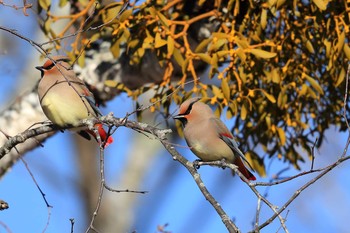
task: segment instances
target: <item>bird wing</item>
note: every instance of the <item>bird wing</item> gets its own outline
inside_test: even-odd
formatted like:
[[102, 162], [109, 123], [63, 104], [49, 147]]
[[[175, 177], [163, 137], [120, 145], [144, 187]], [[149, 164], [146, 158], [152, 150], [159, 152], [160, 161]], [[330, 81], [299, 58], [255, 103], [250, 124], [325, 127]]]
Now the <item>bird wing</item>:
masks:
[[254, 170], [250, 164], [245, 157], [241, 150], [239, 149], [238, 144], [231, 133], [226, 126], [219, 118], [214, 117], [210, 119], [214, 124], [219, 134], [219, 136], [231, 149], [234, 153], [235, 155], [239, 155], [240, 158], [254, 171]]
[[80, 79], [80, 83], [75, 83], [79, 85], [75, 87], [78, 88], [79, 88], [78, 92], [82, 94], [79, 94], [86, 100], [91, 107], [94, 112], [97, 116], [98, 117], [102, 116], [102, 114], [98, 107], [97, 108], [96, 102], [93, 95], [90, 91]]
[[90, 105], [97, 116], [102, 116], [102, 114], [98, 107], [96, 105], [95, 100], [93, 96], [89, 96], [85, 95], [83, 97], [87, 100]]

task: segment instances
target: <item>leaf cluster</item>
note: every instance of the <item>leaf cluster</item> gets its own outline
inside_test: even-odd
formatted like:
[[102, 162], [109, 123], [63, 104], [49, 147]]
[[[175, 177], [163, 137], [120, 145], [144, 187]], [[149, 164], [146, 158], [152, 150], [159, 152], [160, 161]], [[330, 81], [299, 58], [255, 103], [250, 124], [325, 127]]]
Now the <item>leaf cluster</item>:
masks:
[[[299, 169], [298, 161], [305, 161], [300, 154], [301, 148], [311, 155], [310, 149], [317, 137], [319, 145], [323, 143], [325, 131], [332, 125], [338, 126], [341, 131], [346, 130], [345, 120], [342, 115], [347, 63], [350, 57], [349, 36], [349, 7], [347, 1], [331, 1], [325, 0], [301, 1], [269, 0], [265, 1], [217, 0], [186, 1], [176, 0], [171, 1], [147, 0], [138, 4], [130, 3], [127, 9], [120, 13], [124, 3], [95, 4], [91, 1], [60, 1], [60, 5], [71, 4], [78, 11], [66, 16], [55, 16], [50, 12], [50, 0], [38, 1], [41, 10], [46, 11], [42, 29], [55, 41], [57, 47], [62, 42], [58, 39], [66, 34], [75, 25], [76, 29], [87, 29], [75, 37], [69, 54], [73, 57], [81, 55], [80, 64], [84, 64], [84, 49], [94, 43], [106, 40], [111, 42], [110, 50], [116, 59], [127, 55], [127, 64], [136, 69], [147, 64], [150, 54], [155, 60], [156, 69], [161, 70], [162, 76], [159, 80], [146, 87], [130, 88], [122, 84], [109, 81], [108, 85], [126, 92], [135, 99], [152, 87], [156, 89], [155, 95], [150, 101], [155, 103], [151, 110], [161, 109], [166, 117], [172, 100], [180, 104], [184, 99], [193, 94], [203, 96], [206, 101], [215, 106], [217, 115], [226, 114], [228, 119], [234, 118], [234, 133], [242, 143], [247, 156], [262, 176], [265, 172], [262, 156], [256, 154], [260, 146], [268, 157], [276, 156], [289, 162]], [[69, 20], [67, 25], [61, 32], [53, 32], [50, 23], [62, 19]], [[209, 78], [198, 78], [204, 66], [207, 70]], [[189, 80], [194, 80], [193, 87], [185, 89], [185, 83]], [[174, 79], [182, 88], [174, 93]], [[172, 99], [165, 98], [171, 94]], [[143, 79], [143, 73], [138, 78]]]

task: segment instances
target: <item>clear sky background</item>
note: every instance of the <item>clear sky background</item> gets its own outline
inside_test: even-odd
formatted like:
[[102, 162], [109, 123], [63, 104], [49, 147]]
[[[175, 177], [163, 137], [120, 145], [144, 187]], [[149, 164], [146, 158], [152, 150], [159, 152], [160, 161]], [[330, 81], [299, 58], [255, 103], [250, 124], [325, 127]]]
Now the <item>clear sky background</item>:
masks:
[[[226, 232], [226, 229], [213, 208], [204, 198], [188, 172], [163, 149], [159, 152], [142, 184], [142, 189], [150, 192], [145, 195], [139, 195], [134, 226], [130, 229], [139, 232], [155, 232], [158, 225], [169, 224], [166, 229], [173, 232], [199, 232], [203, 233]], [[52, 207], [51, 218], [47, 232], [53, 233], [70, 232], [70, 218], [74, 218], [76, 222], [75, 232], [84, 232], [88, 225], [82, 218], [83, 208], [81, 198], [76, 191], [75, 182], [78, 178], [77, 166], [70, 132], [56, 134], [44, 143], [44, 148], [39, 147], [24, 156]], [[282, 215], [286, 217], [286, 224], [290, 232], [349, 232], [348, 223], [350, 216], [350, 164], [346, 161], [306, 190], [292, 203]], [[46, 205], [22, 162], [18, 162], [0, 181], [0, 199], [6, 200], [11, 207], [7, 210], [0, 212], [0, 223], [6, 224], [13, 232], [40, 232], [44, 229], [48, 215]], [[199, 171], [208, 189], [243, 232], [251, 231], [258, 199], [238, 177], [232, 177], [229, 171], [211, 167], [202, 167]], [[19, 91], [18, 82], [23, 74], [22, 68], [34, 57], [40, 58], [38, 52], [28, 43], [12, 35], [4, 48], [0, 46], [0, 112], [22, 93], [31, 90], [33, 86], [29, 86]], [[117, 131], [115, 143], [106, 149], [106, 163], [107, 179], [112, 183], [118, 180], [120, 168], [124, 165], [125, 157], [136, 146], [129, 143], [136, 133], [124, 128]], [[30, 17], [24, 17], [22, 12], [0, 5], [0, 25], [15, 29], [22, 34], [35, 40], [38, 26], [35, 14], [29, 10]], [[323, 167], [335, 161], [342, 153], [346, 140], [346, 135], [338, 132], [335, 127], [327, 132], [326, 143], [316, 153], [315, 168]], [[279, 206], [283, 205], [297, 189], [316, 175], [308, 175], [284, 184], [269, 188], [259, 187], [259, 192], [267, 192], [269, 201]], [[109, 103], [102, 113], [114, 112], [114, 115], [122, 117], [133, 109], [133, 102], [123, 94]], [[266, 181], [283, 168], [291, 167], [284, 175], [294, 175], [298, 173], [292, 166], [277, 160], [270, 161], [267, 157], [264, 163], [269, 164], [267, 178], [258, 177], [258, 181]], [[277, 218], [272, 224], [265, 228], [260, 232], [283, 232]], [[179, 152], [191, 161], [196, 159], [189, 149], [178, 147]], [[271, 210], [264, 206], [261, 213], [261, 223], [272, 215]], [[310, 161], [305, 157], [306, 163], [300, 165], [303, 171], [310, 169]], [[8, 32], [0, 31], [0, 45], [7, 38]], [[222, 118], [228, 126], [232, 126], [232, 121]], [[133, 194], [108, 194], [115, 198], [119, 195], [135, 195]], [[184, 146], [186, 142], [182, 139], [175, 142]], [[39, 72], [32, 66], [32, 72], [39, 76]], [[0, 224], [0, 233], [7, 231]], [[116, 218], [122, 217], [122, 213], [116, 213]], [[178, 107], [173, 105], [174, 110]]]

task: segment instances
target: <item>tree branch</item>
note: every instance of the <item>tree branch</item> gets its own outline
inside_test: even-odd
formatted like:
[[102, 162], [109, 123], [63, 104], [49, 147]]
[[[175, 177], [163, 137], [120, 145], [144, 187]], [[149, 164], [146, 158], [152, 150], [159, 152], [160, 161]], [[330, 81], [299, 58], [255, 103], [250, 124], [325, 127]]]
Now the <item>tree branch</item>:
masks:
[[187, 169], [194, 179], [198, 187], [206, 199], [211, 204], [218, 214], [229, 232], [240, 232], [239, 228], [237, 227], [222, 208], [220, 204], [218, 203], [207, 189], [202, 180], [199, 174], [195, 168], [194, 164], [189, 161], [177, 152], [171, 143], [164, 139], [161, 139], [161, 142], [167, 151], [172, 155], [173, 159], [178, 161], [179, 162]]

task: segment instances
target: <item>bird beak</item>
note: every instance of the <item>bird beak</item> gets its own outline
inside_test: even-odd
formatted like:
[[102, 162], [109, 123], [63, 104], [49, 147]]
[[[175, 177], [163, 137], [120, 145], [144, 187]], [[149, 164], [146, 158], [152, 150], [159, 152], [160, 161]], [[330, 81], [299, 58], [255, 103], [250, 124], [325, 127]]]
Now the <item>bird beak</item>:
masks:
[[177, 115], [172, 117], [174, 118], [172, 119], [178, 119], [179, 120], [185, 117], [182, 115]]
[[35, 68], [41, 71], [43, 71], [43, 67], [41, 66], [36, 66]]
[[41, 79], [44, 75], [45, 71], [43, 67], [41, 66], [36, 66], [35, 68], [39, 70], [41, 73]]

